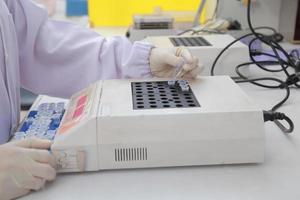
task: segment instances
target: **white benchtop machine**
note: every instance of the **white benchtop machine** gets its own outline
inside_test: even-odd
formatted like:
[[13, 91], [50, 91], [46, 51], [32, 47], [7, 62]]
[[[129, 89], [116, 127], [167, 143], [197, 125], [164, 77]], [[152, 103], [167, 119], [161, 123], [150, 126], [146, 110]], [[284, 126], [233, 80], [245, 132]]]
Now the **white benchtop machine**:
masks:
[[[248, 163], [259, 163], [264, 161], [264, 123], [262, 110], [254, 104], [242, 90], [229, 77], [223, 76], [216, 77], [202, 77], [195, 80], [185, 81], [169, 81], [164, 79], [144, 80], [106, 80], [97, 82], [86, 89], [72, 96], [57, 130], [51, 150], [58, 160], [60, 172], [74, 172], [129, 168], [142, 168], [205, 165]], [[46, 97], [40, 97], [32, 108], [44, 102]]]

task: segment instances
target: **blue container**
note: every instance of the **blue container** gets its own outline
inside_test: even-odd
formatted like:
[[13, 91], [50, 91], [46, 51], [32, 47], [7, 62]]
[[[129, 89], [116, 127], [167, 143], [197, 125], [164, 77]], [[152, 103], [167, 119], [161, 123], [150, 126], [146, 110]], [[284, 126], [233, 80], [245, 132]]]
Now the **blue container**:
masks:
[[87, 1], [88, 0], [66, 0], [66, 10], [67, 16], [81, 16], [86, 15], [88, 14]]

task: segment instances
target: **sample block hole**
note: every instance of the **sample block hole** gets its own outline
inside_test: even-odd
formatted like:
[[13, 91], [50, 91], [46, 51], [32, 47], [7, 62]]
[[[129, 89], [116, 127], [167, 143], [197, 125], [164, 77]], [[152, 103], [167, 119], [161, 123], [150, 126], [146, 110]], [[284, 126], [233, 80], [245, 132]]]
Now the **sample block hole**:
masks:
[[183, 91], [178, 81], [174, 86], [169, 86], [168, 81], [160, 82], [131, 82], [133, 105], [133, 109], [137, 110], [142, 109], [163, 109], [180, 108], [201, 107], [197, 100], [191, 88], [189, 91]]

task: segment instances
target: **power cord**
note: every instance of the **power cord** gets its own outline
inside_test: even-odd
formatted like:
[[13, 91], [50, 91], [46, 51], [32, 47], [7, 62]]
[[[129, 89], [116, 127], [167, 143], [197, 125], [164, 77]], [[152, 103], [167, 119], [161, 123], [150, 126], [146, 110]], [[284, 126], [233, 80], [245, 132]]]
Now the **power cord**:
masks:
[[[299, 89], [300, 77], [300, 56], [298, 51], [292, 51], [290, 54], [285, 51], [279, 43], [279, 42], [283, 40], [283, 36], [274, 29], [270, 27], [261, 27], [253, 28], [251, 20], [251, 0], [249, 0], [247, 11], [247, 19], [251, 33], [245, 35], [238, 38], [226, 46], [219, 54], [216, 58], [211, 68], [211, 75], [214, 76], [215, 75], [214, 70], [215, 72], [216, 65], [221, 56], [233, 45], [237, 42], [243, 39], [251, 36], [255, 38], [249, 42], [249, 55], [252, 62], [242, 63], [236, 67], [236, 71], [239, 77], [239, 80], [236, 80], [236, 83], [250, 83], [260, 87], [272, 89], [285, 89], [286, 93], [285, 97], [278, 103], [269, 110], [263, 112], [265, 122], [270, 121], [274, 122], [284, 133], [289, 133], [293, 132], [294, 128], [294, 124], [292, 120], [287, 116], [283, 113], [277, 112], [278, 109], [289, 99], [290, 95], [290, 88], [295, 86]], [[284, 73], [288, 77], [284, 81], [277, 78], [270, 77], [266, 77], [250, 79], [241, 73], [240, 68], [251, 65], [256, 66], [262, 70], [269, 72], [276, 73]], [[255, 50], [254, 51], [252, 46], [256, 40], [262, 41], [261, 42], [269, 47], [273, 51], [273, 55]], [[258, 55], [263, 55], [268, 56], [274, 59], [274, 61], [256, 61], [254, 57]], [[258, 30], [271, 30], [274, 34], [268, 35], [259, 32], [255, 32]], [[275, 65], [273, 64], [280, 65], [280, 69], [270, 69], [265, 66], [270, 65]], [[275, 82], [278, 84], [274, 85], [263, 83], [267, 81]], [[288, 69], [291, 68], [296, 72], [293, 74], [291, 74]], [[284, 126], [280, 121], [285, 121], [288, 125], [288, 127]], [[280, 55], [284, 55], [282, 59]]]

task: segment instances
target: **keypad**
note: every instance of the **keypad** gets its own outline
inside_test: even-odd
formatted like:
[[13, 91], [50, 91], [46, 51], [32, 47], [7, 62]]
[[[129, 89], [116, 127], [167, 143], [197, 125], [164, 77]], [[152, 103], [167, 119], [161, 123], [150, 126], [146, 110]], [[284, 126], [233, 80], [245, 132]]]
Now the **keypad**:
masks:
[[43, 103], [38, 106], [37, 110], [31, 110], [28, 115], [26, 119], [23, 122], [18, 131], [14, 135], [12, 139], [13, 140], [20, 140], [22, 139], [36, 137], [34, 138], [53, 140], [55, 136], [57, 130], [59, 126], [65, 112], [65, 106], [66, 106], [64, 102], [61, 102], [57, 103]]

